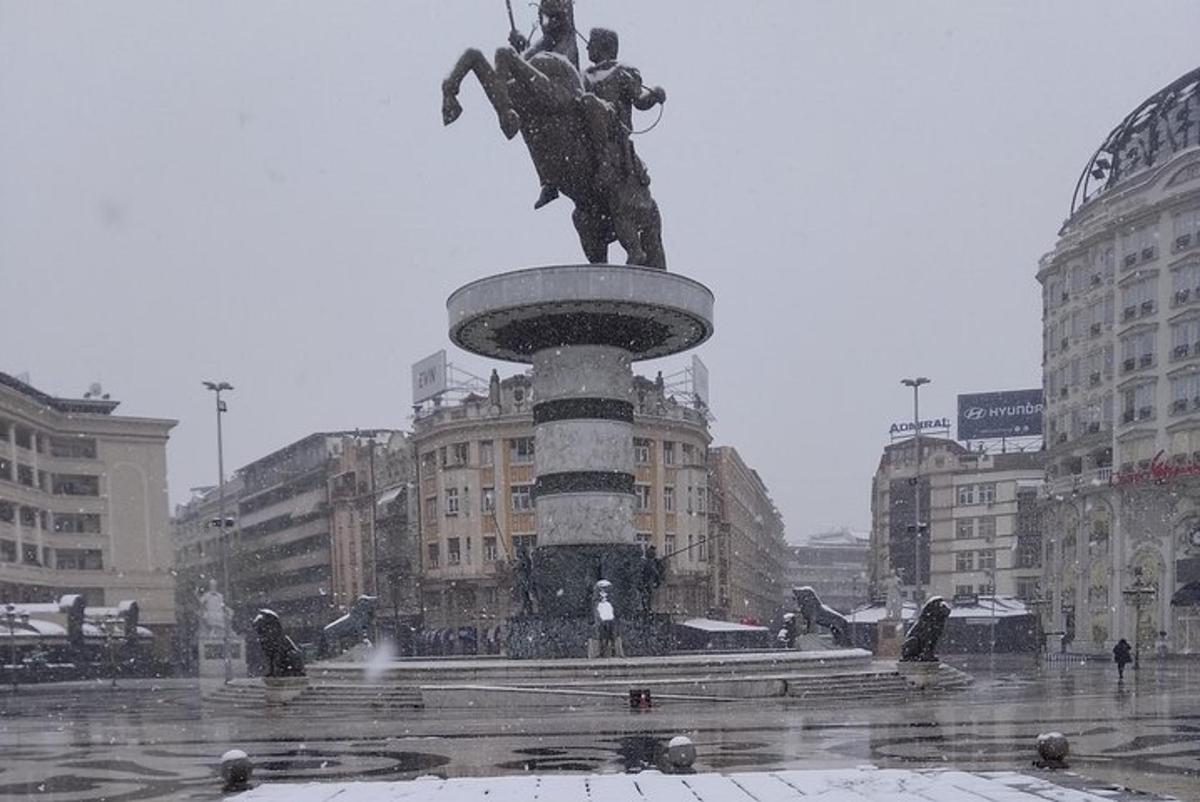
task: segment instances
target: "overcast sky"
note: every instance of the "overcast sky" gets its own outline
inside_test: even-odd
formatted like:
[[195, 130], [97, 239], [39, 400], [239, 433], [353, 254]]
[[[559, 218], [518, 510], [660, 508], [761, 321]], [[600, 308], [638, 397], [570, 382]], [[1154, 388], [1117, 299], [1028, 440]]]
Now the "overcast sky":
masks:
[[[221, 378], [235, 385], [226, 422], [226, 466], [235, 468], [316, 430], [410, 426], [410, 363], [448, 344], [445, 298], [465, 281], [520, 267], [581, 261], [565, 198], [535, 214], [537, 182], [524, 145], [504, 140], [478, 86], [468, 79], [459, 123], [442, 128], [439, 82], [464, 47], [502, 45], [508, 28], [502, 0], [381, 0], [377, 2], [0, 2], [0, 292], [5, 302], [0, 371], [30, 373], [35, 387], [74, 396], [99, 380], [127, 414], [179, 419], [168, 448], [172, 502], [216, 478], [212, 400], [200, 380]], [[637, 140], [663, 214], [669, 268], [705, 283], [716, 293], [716, 335], [698, 351], [710, 368], [715, 443], [734, 445], [767, 482], [793, 539], [838, 524], [869, 526], [869, 482], [892, 421], [911, 417], [911, 398], [898, 379], [920, 373], [934, 380], [923, 392], [922, 413], [953, 416], [957, 392], [1039, 386], [1041, 344], [1037, 258], [1052, 247], [1080, 170], [1107, 132], [1143, 98], [1196, 65], [1196, 2], [803, 2], [799, 0], [577, 0], [577, 25], [615, 27], [622, 35], [622, 57], [670, 95], [661, 125]], [[486, 377], [493, 364], [451, 349], [451, 361]], [[528, 30], [534, 8], [517, 0], [517, 20]], [[684, 356], [642, 370], [683, 368]]]

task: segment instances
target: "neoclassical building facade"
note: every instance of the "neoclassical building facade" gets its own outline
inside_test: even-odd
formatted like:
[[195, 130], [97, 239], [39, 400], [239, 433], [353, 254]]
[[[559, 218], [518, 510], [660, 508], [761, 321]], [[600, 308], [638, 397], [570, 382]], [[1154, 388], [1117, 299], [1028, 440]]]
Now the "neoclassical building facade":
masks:
[[1039, 507], [1045, 539], [1040, 603], [1047, 632], [1064, 632], [1075, 651], [1106, 652], [1122, 636], [1146, 649], [1164, 632], [1172, 650], [1200, 653], [1200, 487], [1200, 72], [1186, 74], [1142, 103], [1115, 128], [1087, 163], [1054, 250], [1041, 258], [1037, 275], [1043, 298], [1043, 377], [1046, 400], [1047, 479]]

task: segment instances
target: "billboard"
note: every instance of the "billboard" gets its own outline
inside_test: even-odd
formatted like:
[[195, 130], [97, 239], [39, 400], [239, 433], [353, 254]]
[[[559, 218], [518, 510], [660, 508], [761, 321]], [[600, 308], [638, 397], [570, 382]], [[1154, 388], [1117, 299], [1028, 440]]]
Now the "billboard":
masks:
[[698, 356], [693, 355], [691, 368], [693, 393], [698, 404], [706, 408], [709, 406], [709, 376], [708, 369]]
[[447, 352], [443, 349], [419, 361], [412, 366], [412, 404], [418, 404], [445, 392], [447, 388]]
[[958, 395], [958, 440], [967, 440], [1010, 437], [1038, 436], [1042, 434], [1042, 416], [1044, 407], [1043, 390], [1033, 389]]

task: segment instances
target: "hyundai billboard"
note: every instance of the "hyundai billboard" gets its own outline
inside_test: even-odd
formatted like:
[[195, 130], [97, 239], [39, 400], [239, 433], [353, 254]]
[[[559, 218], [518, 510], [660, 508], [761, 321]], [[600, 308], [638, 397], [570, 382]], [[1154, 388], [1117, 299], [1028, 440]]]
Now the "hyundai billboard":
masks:
[[1030, 389], [958, 395], [958, 440], [971, 440], [1010, 437], [1038, 436], [1042, 434], [1044, 401], [1042, 389]]

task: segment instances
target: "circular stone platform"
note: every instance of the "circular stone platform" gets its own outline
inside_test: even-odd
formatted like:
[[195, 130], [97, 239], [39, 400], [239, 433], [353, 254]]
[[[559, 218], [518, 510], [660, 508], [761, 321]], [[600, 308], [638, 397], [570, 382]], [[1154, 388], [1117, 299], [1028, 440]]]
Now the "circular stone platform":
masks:
[[447, 302], [451, 340], [462, 349], [481, 355], [514, 362], [531, 363], [536, 352], [549, 348], [577, 345], [607, 345], [627, 350], [635, 361], [656, 358], [685, 351], [706, 341], [713, 333], [713, 295], [706, 286], [680, 275], [653, 268], [610, 265], [566, 265], [526, 269], [496, 275], [467, 284], [452, 294]]

